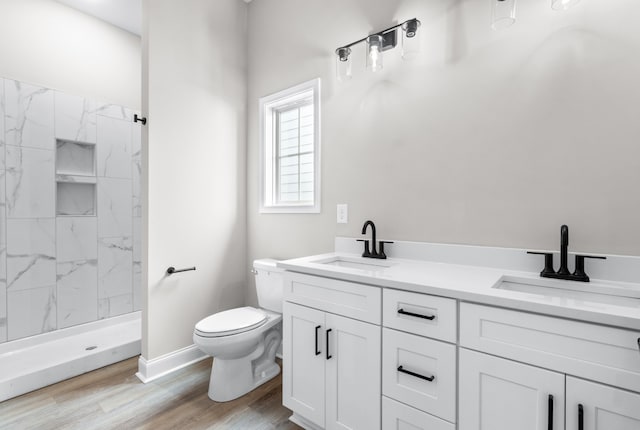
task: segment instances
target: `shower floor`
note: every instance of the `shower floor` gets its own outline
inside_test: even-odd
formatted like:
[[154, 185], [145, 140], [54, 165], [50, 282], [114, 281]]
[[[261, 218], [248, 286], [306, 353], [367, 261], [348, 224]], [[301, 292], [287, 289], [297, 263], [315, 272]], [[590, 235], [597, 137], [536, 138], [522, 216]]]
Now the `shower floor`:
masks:
[[140, 354], [141, 342], [141, 316], [139, 311], [130, 314], [60, 330], [50, 333], [0, 344], [0, 402], [43, 387], [105, 366]]

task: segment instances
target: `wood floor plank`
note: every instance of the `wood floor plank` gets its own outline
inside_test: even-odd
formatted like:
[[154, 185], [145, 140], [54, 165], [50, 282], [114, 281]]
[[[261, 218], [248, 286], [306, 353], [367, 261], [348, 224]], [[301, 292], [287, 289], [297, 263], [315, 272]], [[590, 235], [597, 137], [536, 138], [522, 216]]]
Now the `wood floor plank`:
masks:
[[301, 428], [287, 420], [291, 412], [282, 406], [281, 387], [281, 375], [239, 399], [230, 402], [218, 403], [209, 399], [207, 394], [212, 360], [207, 359], [146, 384], [141, 383], [135, 376], [138, 361], [135, 357], [112, 365], [0, 403], [0, 429], [21, 430], [25, 429], [50, 430], [148, 429], [159, 430], [189, 429], [234, 430], [295, 430]]

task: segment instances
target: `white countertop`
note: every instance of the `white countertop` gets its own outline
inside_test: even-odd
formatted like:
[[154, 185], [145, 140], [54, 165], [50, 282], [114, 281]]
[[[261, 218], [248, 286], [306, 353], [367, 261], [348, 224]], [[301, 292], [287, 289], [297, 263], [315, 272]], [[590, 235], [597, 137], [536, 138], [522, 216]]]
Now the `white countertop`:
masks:
[[[540, 278], [538, 273], [428, 261], [392, 258], [382, 260], [363, 258], [357, 254], [337, 252], [294, 259], [278, 262], [278, 266], [290, 271], [338, 279], [383, 287], [453, 298], [464, 301], [497, 306], [636, 330], [640, 330], [640, 284], [635, 283], [593, 280], [588, 283]], [[543, 287], [540, 293], [519, 292], [494, 287], [511, 276], [554, 287], [561, 286], [561, 294], [545, 295]], [[599, 287], [613, 288], [626, 291], [629, 297], [617, 298], [609, 303], [593, 298], [602, 296], [582, 293], [597, 291]], [[351, 267], [342, 267], [323, 263], [335, 261], [336, 257], [354, 263]], [[360, 264], [367, 264], [361, 268], [355, 268]]]

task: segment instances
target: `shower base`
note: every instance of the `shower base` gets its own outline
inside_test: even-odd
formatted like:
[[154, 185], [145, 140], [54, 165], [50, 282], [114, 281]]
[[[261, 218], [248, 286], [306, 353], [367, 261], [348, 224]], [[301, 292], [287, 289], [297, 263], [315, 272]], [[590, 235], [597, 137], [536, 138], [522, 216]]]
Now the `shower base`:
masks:
[[140, 354], [141, 346], [141, 312], [135, 312], [130, 314], [59, 330], [49, 333], [0, 344], [0, 402], [8, 399], [117, 362]]

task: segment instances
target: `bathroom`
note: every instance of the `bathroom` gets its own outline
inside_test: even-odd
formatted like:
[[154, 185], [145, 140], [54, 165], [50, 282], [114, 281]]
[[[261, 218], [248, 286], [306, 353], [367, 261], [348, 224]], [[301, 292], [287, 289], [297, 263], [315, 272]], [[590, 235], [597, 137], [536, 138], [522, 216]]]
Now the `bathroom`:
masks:
[[[516, 0], [515, 22], [505, 29], [492, 29], [492, 0], [236, 0], [140, 1], [138, 35], [83, 13], [83, 3], [118, 5], [116, 0], [61, 2], [50, 0], [1, 0], [0, 5], [0, 79], [11, 80], [126, 108], [130, 127], [140, 130], [140, 205], [131, 202], [131, 220], [126, 232], [102, 236], [126, 238], [132, 283], [125, 294], [130, 300], [122, 314], [100, 319], [98, 303], [93, 318], [78, 325], [132, 315], [139, 335], [121, 354], [136, 358], [135, 370], [148, 386], [201, 363], [204, 354], [193, 344], [194, 325], [207, 316], [237, 307], [258, 305], [252, 262], [264, 258], [284, 260], [335, 252], [339, 238], [365, 239], [361, 232], [365, 220], [374, 220], [379, 239], [397, 242], [385, 246], [390, 261], [399, 254], [401, 242], [440, 244], [475, 246], [498, 249], [559, 251], [561, 224], [570, 227], [569, 252], [609, 256], [608, 261], [586, 261], [586, 272], [595, 279], [614, 265], [611, 256], [640, 258], [640, 193], [640, 130], [637, 119], [640, 96], [640, 33], [637, 29], [640, 5], [631, 0], [581, 0], [567, 10], [552, 10], [551, 0]], [[317, 161], [314, 208], [304, 213], [265, 211], [261, 99], [318, 79]], [[351, 46], [352, 79], [338, 79], [336, 49], [413, 18], [418, 18], [419, 54], [404, 60], [401, 36], [396, 47], [383, 52], [383, 69], [373, 72], [366, 67], [365, 42]], [[4, 284], [9, 273], [0, 274], [0, 341], [10, 343], [12, 290]], [[526, 256], [522, 267], [539, 273], [545, 263], [542, 257]], [[1, 269], [14, 251], [0, 240]], [[8, 164], [10, 148], [5, 120], [1, 147]], [[8, 215], [0, 239], [11, 238], [8, 201], [3, 210]], [[167, 267], [197, 270], [167, 275]], [[96, 285], [94, 302], [107, 298]], [[8, 192], [10, 169], [6, 164], [4, 188]], [[94, 261], [99, 272], [100, 255], [79, 258]], [[127, 179], [134, 195], [134, 169]], [[146, 118], [146, 124], [132, 121], [133, 114]], [[97, 218], [103, 206], [97, 189]], [[56, 322], [53, 333], [69, 328]], [[348, 250], [361, 253], [362, 243]], [[208, 374], [201, 394], [206, 398]], [[102, 174], [96, 161], [98, 186]], [[125, 8], [126, 19], [136, 15]], [[22, 220], [42, 216], [26, 214]]]

